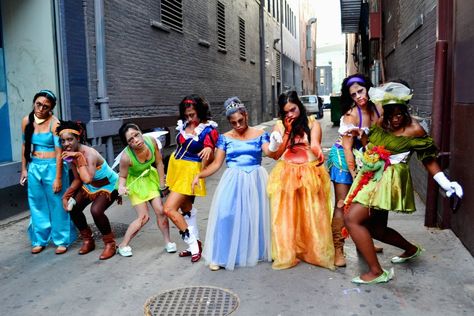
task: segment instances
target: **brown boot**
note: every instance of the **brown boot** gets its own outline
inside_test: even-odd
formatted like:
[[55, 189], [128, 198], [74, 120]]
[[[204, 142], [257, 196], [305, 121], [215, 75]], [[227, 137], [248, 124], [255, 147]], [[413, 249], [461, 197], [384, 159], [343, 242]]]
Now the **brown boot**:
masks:
[[85, 229], [80, 231], [80, 234], [83, 240], [83, 243], [79, 251], [79, 254], [82, 255], [86, 254], [94, 250], [95, 248], [95, 243], [93, 238], [91, 229], [89, 227]]
[[337, 267], [345, 267], [346, 263], [343, 249], [344, 243], [344, 239], [342, 235], [342, 229], [344, 225], [344, 220], [341, 218], [333, 218], [332, 225], [332, 230], [334, 246], [335, 250], [334, 265]]
[[101, 260], [105, 260], [110, 258], [114, 256], [116, 252], [116, 245], [113, 232], [103, 236], [104, 245], [104, 249], [102, 253], [99, 258]]

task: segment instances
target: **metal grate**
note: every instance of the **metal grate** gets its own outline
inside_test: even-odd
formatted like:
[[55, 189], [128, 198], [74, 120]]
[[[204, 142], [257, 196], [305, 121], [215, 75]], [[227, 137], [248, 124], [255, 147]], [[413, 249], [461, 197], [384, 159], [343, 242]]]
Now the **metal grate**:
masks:
[[198, 286], [200, 287], [189, 287], [176, 289], [164, 292], [155, 296], [150, 297], [145, 304], [144, 309], [144, 314], [148, 316], [157, 315], [167, 315], [171, 316], [186, 315], [200, 315], [205, 316], [210, 315], [214, 316], [223, 315], [228, 315], [234, 312], [237, 308], [239, 304], [239, 298], [233, 293], [228, 290], [215, 287], [204, 286], [206, 287]]
[[182, 33], [183, 29], [183, 21], [182, 4], [182, 0], [161, 0], [161, 5], [160, 9], [161, 15], [161, 22], [165, 25], [169, 27], [174, 30]]
[[239, 17], [239, 48], [240, 58], [246, 59], [246, 48], [245, 29], [245, 20]]
[[219, 1], [217, 3], [217, 26], [218, 44], [218, 48], [222, 49], [226, 49], [226, 39], [225, 18], [225, 5]]

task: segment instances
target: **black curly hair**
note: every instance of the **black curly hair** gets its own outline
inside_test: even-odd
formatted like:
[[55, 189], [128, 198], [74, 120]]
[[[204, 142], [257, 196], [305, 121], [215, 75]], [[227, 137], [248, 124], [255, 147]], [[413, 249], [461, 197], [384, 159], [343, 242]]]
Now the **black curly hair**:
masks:
[[138, 130], [136, 131], [142, 132], [140, 128], [137, 124], [129, 122], [128, 123], [124, 123], [119, 129], [119, 136], [123, 144], [126, 146], [128, 145], [128, 142], [125, 135], [128, 130], [131, 129]]
[[62, 130], [69, 129], [75, 130], [76, 131], [80, 133], [80, 135], [73, 135], [78, 139], [81, 144], [86, 144], [87, 142], [87, 135], [86, 126], [83, 122], [75, 121], [66, 121], [60, 120], [60, 123], [56, 130], [56, 134], [59, 136]]
[[183, 98], [179, 105], [179, 117], [184, 123], [185, 119], [185, 111], [187, 107], [193, 106], [197, 113], [198, 118], [202, 121], [206, 121], [211, 118], [211, 114], [208, 102], [202, 97], [196, 94], [192, 94]]
[[[365, 87], [368, 93], [369, 89], [374, 86], [373, 85], [370, 79], [362, 74], [356, 74], [346, 77], [343, 81], [341, 87], [341, 97], [340, 101], [341, 109], [341, 114], [343, 115], [349, 111], [354, 105], [354, 101], [351, 96], [349, 90], [351, 86], [355, 83], [359, 84], [361, 86]], [[372, 111], [372, 110], [376, 108], [375, 104], [369, 100], [368, 105], [368, 109]], [[348, 83], [351, 79], [354, 80], [355, 78], [360, 79], [349, 84]]]

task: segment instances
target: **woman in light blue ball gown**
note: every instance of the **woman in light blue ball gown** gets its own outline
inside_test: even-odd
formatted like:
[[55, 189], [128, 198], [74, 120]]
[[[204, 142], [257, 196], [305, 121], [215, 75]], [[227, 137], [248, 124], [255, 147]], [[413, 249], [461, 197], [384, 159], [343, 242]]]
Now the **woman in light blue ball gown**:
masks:
[[193, 190], [198, 184], [200, 179], [208, 177], [218, 171], [225, 159], [227, 168], [222, 177], [215, 192], [211, 205], [203, 254], [210, 269], [216, 271], [223, 267], [228, 270], [233, 270], [235, 266], [242, 267], [256, 265], [258, 261], [271, 261], [270, 228], [270, 221], [269, 204], [266, 192], [268, 174], [261, 164], [263, 152], [268, 152], [269, 135], [262, 130], [248, 126], [248, 116], [246, 108], [236, 96], [225, 101], [224, 105], [227, 117], [233, 129], [219, 136], [214, 161], [196, 176], [192, 185]]

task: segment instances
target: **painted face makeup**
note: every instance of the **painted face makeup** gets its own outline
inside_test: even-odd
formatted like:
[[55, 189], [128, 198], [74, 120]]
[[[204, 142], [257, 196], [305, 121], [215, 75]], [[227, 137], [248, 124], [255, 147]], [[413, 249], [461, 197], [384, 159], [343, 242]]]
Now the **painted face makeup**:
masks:
[[355, 83], [349, 87], [349, 92], [352, 99], [358, 106], [363, 106], [367, 105], [368, 101], [368, 97], [367, 90], [364, 86], [359, 85], [358, 83]]

